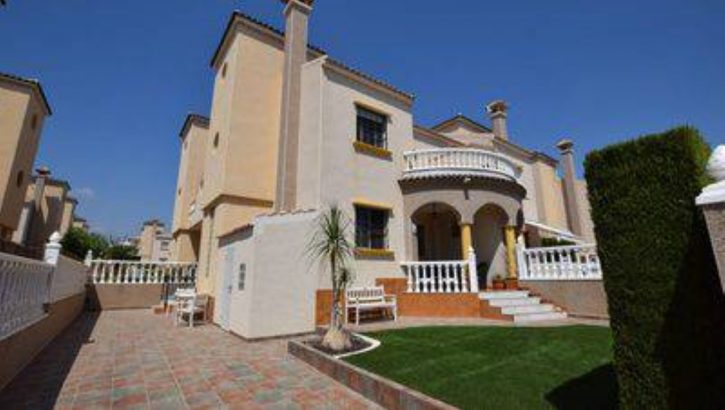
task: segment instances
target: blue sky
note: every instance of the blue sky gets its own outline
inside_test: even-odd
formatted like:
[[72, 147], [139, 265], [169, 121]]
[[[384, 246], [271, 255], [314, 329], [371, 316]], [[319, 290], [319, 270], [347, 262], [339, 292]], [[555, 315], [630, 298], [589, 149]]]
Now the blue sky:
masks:
[[[699, 127], [713, 145], [724, 141], [725, 126], [725, 2], [702, 0], [603, 1], [357, 0], [317, 0], [311, 23], [311, 40], [338, 59], [417, 95], [414, 111], [418, 123], [430, 126], [459, 112], [484, 122], [483, 105], [500, 97], [510, 102], [509, 126], [513, 141], [555, 156], [554, 142], [562, 136], [574, 138], [579, 162], [591, 150], [616, 141], [686, 123]], [[213, 74], [208, 64], [231, 12], [237, 8], [282, 28], [281, 5], [277, 0], [129, 0], [103, 1], [77, 0], [12, 0], [0, 13], [0, 71], [41, 80], [54, 112], [44, 128], [37, 164], [49, 165], [57, 177], [68, 179], [82, 202], [79, 211], [98, 231], [118, 235], [135, 233], [143, 220], [156, 217], [171, 220], [179, 150], [178, 131], [187, 112], [209, 113]]]

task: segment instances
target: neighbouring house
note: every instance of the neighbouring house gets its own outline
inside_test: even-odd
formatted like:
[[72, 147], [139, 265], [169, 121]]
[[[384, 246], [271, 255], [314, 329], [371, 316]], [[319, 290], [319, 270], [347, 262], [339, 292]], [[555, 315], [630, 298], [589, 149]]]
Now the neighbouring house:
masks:
[[0, 133], [0, 241], [10, 241], [19, 226], [28, 187], [31, 181], [31, 175], [45, 119], [51, 115], [51, 110], [41, 85], [37, 80], [27, 79], [7, 74], [0, 73]]
[[[497, 275], [512, 280], [541, 279], [545, 289], [550, 279], [589, 279], [598, 266], [584, 180], [576, 179], [572, 141], [563, 138], [558, 144], [560, 159], [522, 147], [508, 131], [508, 105], [497, 100], [484, 107], [491, 125], [459, 114], [430, 127], [414, 123], [412, 94], [346, 65], [306, 41], [313, 1], [287, 0], [284, 9], [286, 33], [237, 11], [232, 16], [211, 62], [215, 75], [210, 117], [188, 114], [180, 132], [181, 152], [172, 229], [174, 260], [198, 262], [197, 290], [214, 296], [214, 321], [248, 339], [307, 332], [327, 319], [330, 300], [329, 279], [310, 261], [305, 252], [319, 212], [331, 204], [340, 205], [350, 217], [355, 243], [354, 286], [384, 285], [387, 292], [397, 294], [401, 314], [434, 316], [523, 315], [527, 309], [514, 311], [501, 308], [478, 291], [490, 287]], [[546, 250], [539, 248], [544, 238], [564, 239], [575, 246]], [[559, 312], [547, 306], [537, 318], [555, 318]], [[509, 297], [527, 299], [522, 304], [533, 302], [526, 292], [513, 292]], [[601, 300], [603, 293], [599, 281], [593, 291]]]
[[166, 232], [164, 223], [156, 218], [143, 223], [140, 235], [132, 239], [129, 243], [136, 247], [141, 261], [166, 261], [170, 260], [172, 236]]
[[75, 212], [78, 202], [71, 194], [71, 186], [67, 181], [51, 177], [51, 171], [46, 167], [40, 167], [32, 178], [33, 183], [28, 185], [18, 227], [13, 236], [13, 241], [30, 248], [42, 248], [52, 234], [57, 231], [63, 236], [73, 225], [75, 218]]
[[73, 228], [77, 228], [87, 232], [88, 231], [90, 230], [90, 226], [85, 218], [80, 218], [82, 217], [75, 216], [73, 220], [72, 225]]

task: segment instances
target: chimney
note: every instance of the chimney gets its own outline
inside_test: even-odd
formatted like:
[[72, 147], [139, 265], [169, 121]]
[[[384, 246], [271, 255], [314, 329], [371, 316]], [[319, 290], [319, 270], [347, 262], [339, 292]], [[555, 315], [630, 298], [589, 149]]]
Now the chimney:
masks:
[[296, 206], [296, 194], [298, 159], [298, 153], [301, 107], [301, 76], [302, 66], [307, 60], [308, 28], [308, 21], [312, 8], [313, 0], [282, 0], [286, 5], [284, 10], [285, 22], [284, 57], [283, 87], [281, 111], [281, 121], [278, 154], [276, 196], [274, 205], [275, 211], [293, 211]]
[[50, 170], [45, 166], [43, 166], [35, 170], [37, 174], [35, 181], [34, 196], [34, 207], [37, 212], [40, 212], [46, 183], [51, 174]]
[[508, 140], [507, 117], [508, 105], [502, 100], [496, 100], [486, 105], [486, 110], [492, 123], [494, 136], [503, 140]]
[[560, 152], [561, 156], [561, 164], [563, 168], [564, 178], [564, 195], [567, 217], [571, 231], [580, 237], [583, 233], [576, 182], [576, 173], [574, 159], [573, 142], [568, 139], [562, 139], [556, 145]]

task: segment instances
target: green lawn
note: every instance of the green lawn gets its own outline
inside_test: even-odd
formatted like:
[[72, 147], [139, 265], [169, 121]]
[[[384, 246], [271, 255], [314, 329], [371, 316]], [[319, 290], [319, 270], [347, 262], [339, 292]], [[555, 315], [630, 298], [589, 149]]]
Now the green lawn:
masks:
[[412, 328], [371, 333], [370, 336], [382, 341], [382, 346], [369, 353], [347, 358], [347, 361], [461, 408], [472, 409], [490, 408], [497, 409], [572, 408], [616, 408], [616, 382], [611, 363], [611, 333], [609, 328], [588, 326], [546, 328], [494, 327], [434, 327]]

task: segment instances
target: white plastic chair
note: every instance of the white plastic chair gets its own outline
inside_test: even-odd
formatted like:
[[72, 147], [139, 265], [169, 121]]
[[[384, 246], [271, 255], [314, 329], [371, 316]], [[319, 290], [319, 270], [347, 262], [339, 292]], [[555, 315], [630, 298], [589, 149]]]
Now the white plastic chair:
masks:
[[203, 322], [206, 323], [207, 319], [207, 313], [208, 295], [195, 295], [190, 298], [185, 298], [180, 300], [177, 310], [176, 321], [177, 326], [182, 319], [186, 316], [188, 319], [189, 327], [194, 327], [195, 316], [200, 313], [202, 314]]

